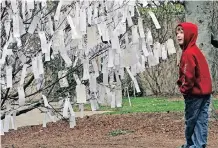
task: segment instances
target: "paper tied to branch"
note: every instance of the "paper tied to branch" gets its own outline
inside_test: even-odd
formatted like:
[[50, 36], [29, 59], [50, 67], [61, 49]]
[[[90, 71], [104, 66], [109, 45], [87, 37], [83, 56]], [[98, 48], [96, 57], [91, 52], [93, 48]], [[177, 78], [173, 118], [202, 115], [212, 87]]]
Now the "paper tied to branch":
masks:
[[89, 59], [87, 56], [84, 60], [83, 58], [83, 78], [81, 79], [85, 80], [88, 80], [90, 76], [89, 73]]
[[77, 99], [77, 103], [86, 103], [86, 88], [84, 84], [78, 84], [76, 87], [76, 93]]
[[68, 83], [66, 75], [67, 75], [67, 70], [61, 70], [63, 71], [59, 71], [58, 74], [58, 78], [60, 79], [59, 82], [61, 88], [65, 87], [69, 87], [69, 83]]
[[25, 94], [23, 86], [18, 86], [18, 93], [19, 101], [18, 99], [19, 103], [19, 106], [21, 106], [25, 105]]
[[59, 1], [56, 11], [54, 18], [55, 21], [59, 21], [59, 18], [61, 9], [63, 2], [63, 0]]
[[97, 82], [96, 77], [94, 73], [92, 73], [91, 75], [90, 73], [89, 84], [90, 84], [89, 87], [90, 92], [97, 92]]
[[167, 55], [166, 44], [164, 43], [162, 44], [161, 45], [161, 52], [162, 60], [166, 60], [167, 59]]
[[137, 92], [139, 93], [140, 91], [138, 83], [136, 79], [131, 72], [129, 68], [126, 67], [126, 69], [134, 84]]
[[96, 59], [94, 59], [90, 62], [92, 62], [92, 64], [95, 74], [96, 79], [99, 75], [99, 69], [97, 64]]
[[135, 26], [132, 26], [131, 30], [132, 28], [132, 43], [134, 44], [138, 44], [139, 42], [139, 38], [138, 29], [137, 25], [133, 25]]
[[40, 21], [40, 17], [36, 15], [36, 16], [33, 17], [33, 20], [32, 20], [30, 25], [28, 29], [28, 33], [33, 34], [37, 26]]
[[152, 11], [149, 10], [148, 12], [153, 21], [154, 25], [155, 25], [156, 29], [160, 29], [161, 27], [155, 15]]
[[82, 8], [81, 10], [80, 8], [80, 18], [79, 16], [80, 20], [80, 31], [82, 34], [83, 35], [87, 33], [87, 24], [86, 19], [87, 21], [86, 9]]
[[80, 86], [81, 82], [77, 74], [73, 74], [75, 80], [78, 86], [79, 84]]
[[143, 25], [143, 21], [141, 17], [139, 17], [138, 20], [138, 26], [139, 30], [140, 38], [145, 38], [145, 35]]
[[46, 38], [45, 33], [44, 31], [39, 31], [38, 33], [40, 38], [41, 44], [42, 53], [48, 53], [48, 46]]
[[153, 45], [153, 39], [152, 34], [149, 28], [147, 28], [147, 33], [146, 42], [149, 46], [152, 45]]
[[175, 53], [176, 53], [176, 49], [175, 48], [173, 38], [172, 40], [171, 38], [167, 40], [166, 43], [167, 50], [169, 55], [171, 55]]
[[67, 20], [70, 25], [71, 29], [72, 39], [81, 39], [82, 35], [80, 34], [78, 33], [81, 33], [77, 30], [76, 25], [76, 23], [75, 25], [72, 18], [69, 14], [67, 17]]
[[12, 88], [12, 67], [11, 66], [7, 66], [6, 69], [6, 76], [7, 84], [7, 88]]

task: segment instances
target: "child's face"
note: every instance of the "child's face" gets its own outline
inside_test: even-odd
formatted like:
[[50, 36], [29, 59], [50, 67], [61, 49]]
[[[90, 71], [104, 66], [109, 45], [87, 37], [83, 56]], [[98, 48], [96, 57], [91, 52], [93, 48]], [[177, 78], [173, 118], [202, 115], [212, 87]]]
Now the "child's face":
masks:
[[176, 30], [176, 34], [177, 40], [179, 44], [179, 45], [183, 45], [184, 43], [184, 35], [183, 28], [180, 26], [178, 26]]

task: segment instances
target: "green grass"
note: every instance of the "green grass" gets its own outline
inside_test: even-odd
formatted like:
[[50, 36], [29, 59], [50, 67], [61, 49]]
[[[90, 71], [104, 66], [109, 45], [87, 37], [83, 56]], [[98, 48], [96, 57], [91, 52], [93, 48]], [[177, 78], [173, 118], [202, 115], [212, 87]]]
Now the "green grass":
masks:
[[[124, 98], [123, 101], [123, 107], [121, 108], [117, 108], [111, 109], [110, 106], [101, 106], [100, 109], [102, 111], [112, 111], [105, 114], [123, 114], [127, 113], [146, 112], [173, 112], [184, 111], [184, 101], [182, 100], [175, 101], [165, 98], [158, 98], [148, 97], [144, 98], [138, 97], [136, 98], [131, 98], [131, 102], [132, 106], [129, 106], [129, 102], [127, 98]], [[213, 100], [215, 108], [218, 109], [218, 99], [214, 99], [216, 100]], [[90, 111], [91, 109], [90, 104], [86, 105], [85, 105], [84, 109], [87, 111]], [[74, 111], [78, 111], [78, 107], [76, 107], [75, 106]]]
[[123, 114], [127, 113], [144, 112], [160, 112], [177, 111], [183, 111], [184, 109], [184, 102], [182, 101], [171, 101], [165, 98], [143, 98], [137, 97], [139, 98], [131, 98], [131, 102], [132, 106], [129, 106], [129, 102], [128, 99], [123, 99], [123, 106], [122, 108], [118, 108], [112, 109], [109, 107], [101, 107], [101, 110], [106, 110], [113, 111], [106, 114]]

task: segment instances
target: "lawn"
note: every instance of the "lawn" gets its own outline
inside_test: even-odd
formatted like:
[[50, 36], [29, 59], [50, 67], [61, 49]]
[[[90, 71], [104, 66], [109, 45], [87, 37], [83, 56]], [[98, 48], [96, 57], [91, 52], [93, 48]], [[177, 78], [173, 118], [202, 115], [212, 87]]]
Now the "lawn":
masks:
[[[117, 108], [111, 109], [110, 106], [101, 106], [100, 109], [102, 111], [112, 111], [105, 114], [123, 114], [127, 113], [144, 112], [176, 112], [183, 111], [184, 109], [184, 102], [182, 99], [178, 100], [174, 100], [165, 98], [143, 97], [138, 97], [136, 98], [131, 98], [131, 102], [132, 106], [129, 105], [129, 100], [126, 98], [123, 99], [123, 107], [121, 108]], [[213, 100], [215, 108], [218, 109], [218, 99], [215, 99]], [[86, 105], [85, 108], [85, 110], [91, 110], [90, 105]]]

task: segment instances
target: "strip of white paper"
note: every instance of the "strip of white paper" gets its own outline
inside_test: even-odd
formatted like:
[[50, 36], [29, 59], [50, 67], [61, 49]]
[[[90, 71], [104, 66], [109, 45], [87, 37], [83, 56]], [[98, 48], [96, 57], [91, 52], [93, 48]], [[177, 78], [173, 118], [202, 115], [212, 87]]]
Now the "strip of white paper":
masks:
[[55, 21], [58, 21], [59, 20], [60, 12], [63, 2], [62, 0], [60, 1], [59, 1], [56, 11], [54, 18]]
[[76, 39], [80, 38], [79, 35], [79, 34], [76, 28], [76, 24], [75, 26], [72, 18], [69, 14], [67, 17], [67, 20], [70, 25], [71, 29], [72, 39]]
[[87, 33], [87, 26], [86, 28], [87, 24], [86, 19], [87, 21], [86, 13], [86, 9], [80, 9], [80, 18], [79, 16], [80, 20], [80, 30], [82, 34], [83, 35]]
[[27, 8], [33, 10], [34, 8], [34, 0], [27, 0]]
[[63, 117], [68, 118], [69, 116], [69, 111], [68, 113], [69, 105], [69, 98], [66, 98], [65, 101], [63, 111]]
[[145, 38], [145, 35], [143, 26], [143, 22], [142, 18], [139, 17], [138, 20], [138, 24], [139, 30], [140, 38]]
[[48, 53], [48, 47], [46, 38], [45, 33], [44, 31], [39, 31], [38, 33], [40, 38], [41, 44], [42, 53]]
[[151, 17], [156, 28], [156, 29], [160, 29], [161, 27], [155, 15], [152, 11], [148, 11], [148, 12]]
[[38, 58], [37, 57], [33, 57], [32, 60], [32, 69], [34, 76], [35, 79], [38, 79], [39, 77], [38, 63]]
[[86, 92], [85, 85], [81, 84], [79, 85], [77, 85], [76, 88], [77, 102], [78, 103], [86, 103]]
[[38, 73], [39, 75], [44, 74], [44, 70], [43, 66], [42, 55], [40, 52], [37, 57], [37, 65]]
[[13, 34], [15, 38], [19, 38], [20, 36], [20, 32], [19, 19], [19, 15], [18, 14], [14, 14], [13, 17]]
[[129, 69], [129, 68], [126, 67], [126, 69], [134, 84], [137, 92], [139, 93], [140, 91], [138, 83], [135, 77], [134, 77]]
[[168, 39], [166, 42], [167, 50], [169, 55], [171, 55], [175, 53], [176, 53], [176, 49], [175, 48], [173, 39]]
[[[60, 80], [59, 80], [60, 87], [64, 88], [63, 87], [68, 87], [69, 86], [69, 83], [68, 84], [67, 77], [66, 77], [67, 71], [66, 70], [63, 70], [58, 72], [58, 77]], [[60, 78], [61, 78], [61, 79]]]
[[26, 33], [26, 30], [25, 30], [22, 18], [19, 16], [19, 25], [20, 35], [22, 35]]
[[50, 52], [52, 41], [50, 41], [47, 45], [47, 53], [45, 53], [45, 61], [50, 61], [51, 55], [50, 57]]
[[95, 77], [98, 77], [99, 76], [99, 72], [97, 62], [96, 64], [96, 59], [94, 59], [90, 62], [92, 62], [93, 68], [95, 72]]
[[0, 119], [0, 135], [4, 135], [4, 131], [3, 120]]
[[166, 44], [164, 42], [161, 46], [162, 60], [166, 60], [167, 59], [167, 55]]
[[132, 43], [135, 44], [139, 43], [139, 37], [137, 27], [137, 25], [135, 25], [131, 28], [132, 30]]
[[73, 74], [75, 80], [78, 86], [79, 84], [80, 86], [81, 82], [77, 74]]
[[4, 132], [9, 132], [9, 128], [10, 120], [10, 118], [11, 120], [10, 115], [5, 115], [4, 124]]
[[147, 28], [147, 32], [146, 43], [149, 45], [153, 45], [153, 39], [152, 34], [149, 28]]
[[133, 26], [133, 22], [130, 14], [128, 10], [127, 14], [127, 18], [128, 26], [129, 27]]
[[148, 51], [145, 40], [144, 38], [141, 39], [142, 49], [143, 53], [145, 57], [148, 57], [149, 55]]
[[7, 66], [6, 69], [6, 74], [7, 84], [7, 88], [12, 88], [12, 67], [11, 66]]
[[40, 19], [37, 15], [35, 16], [34, 17], [28, 29], [28, 33], [33, 34], [37, 26], [40, 21]]
[[89, 83], [91, 84], [89, 86], [90, 92], [97, 92], [97, 83], [96, 79], [95, 74], [91, 73], [93, 74], [90, 74]]
[[10, 22], [11, 24], [11, 20], [5, 20], [4, 24], [5, 28], [5, 31], [8, 38], [10, 30], [11, 27]]
[[120, 45], [118, 36], [116, 30], [114, 30], [112, 34], [111, 42], [112, 46], [113, 47], [111, 48], [116, 50], [116, 53], [121, 53]]
[[26, 71], [28, 66], [27, 64], [24, 64], [22, 69], [20, 82], [20, 86], [23, 86], [26, 75]]
[[89, 75], [89, 59], [87, 56], [83, 61], [83, 78], [81, 79], [86, 80], [88, 80], [90, 76]]
[[19, 104], [21, 106], [25, 105], [25, 94], [24, 89], [21, 85], [20, 87], [19, 85], [18, 90]]
[[114, 59], [115, 53], [115, 49], [110, 48], [108, 52], [109, 52], [108, 55], [108, 67], [111, 68], [109, 67], [114, 67]]

